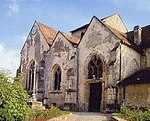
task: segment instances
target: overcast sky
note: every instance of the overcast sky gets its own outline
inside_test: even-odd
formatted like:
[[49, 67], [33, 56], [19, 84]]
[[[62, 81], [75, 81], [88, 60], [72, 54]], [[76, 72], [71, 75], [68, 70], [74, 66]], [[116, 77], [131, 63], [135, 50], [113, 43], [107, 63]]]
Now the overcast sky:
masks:
[[1, 4], [0, 11], [0, 68], [4, 68], [10, 70], [14, 76], [19, 65], [19, 61], [20, 51], [31, 28], [35, 20], [39, 21], [53, 28], [64, 32], [69, 33], [69, 31], [74, 29], [84, 24], [89, 22], [94, 15], [100, 18], [106, 17], [115, 13], [119, 13], [127, 27], [130, 31], [136, 25], [145, 26], [150, 24], [150, 0], [0, 0], [0, 6]]

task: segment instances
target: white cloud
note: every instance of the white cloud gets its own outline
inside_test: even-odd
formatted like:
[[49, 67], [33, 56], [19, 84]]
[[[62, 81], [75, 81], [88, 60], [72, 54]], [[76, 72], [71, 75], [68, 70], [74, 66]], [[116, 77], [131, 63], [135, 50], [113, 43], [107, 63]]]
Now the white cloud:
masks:
[[19, 11], [19, 7], [16, 0], [9, 0], [8, 9], [8, 15], [11, 16], [15, 13], [18, 13]]
[[0, 68], [7, 70], [10, 70], [12, 74], [12, 76], [15, 76], [16, 75], [16, 71], [19, 66], [19, 55], [17, 51], [13, 50], [7, 49], [5, 45], [0, 43], [0, 59], [1, 57], [0, 62]]

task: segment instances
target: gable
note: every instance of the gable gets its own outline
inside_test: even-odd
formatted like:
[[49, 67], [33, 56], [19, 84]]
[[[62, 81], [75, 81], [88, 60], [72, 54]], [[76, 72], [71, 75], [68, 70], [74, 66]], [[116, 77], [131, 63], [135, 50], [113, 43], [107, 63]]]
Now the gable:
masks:
[[42, 60], [44, 56], [44, 52], [48, 51], [50, 48], [46, 40], [45, 41], [45, 36], [44, 38], [43, 34], [40, 29], [36, 21], [35, 21], [30, 31], [24, 44], [20, 53], [21, 55], [21, 61], [22, 65], [25, 65], [23, 68], [27, 68], [26, 67], [26, 64], [30, 63], [31, 60], [36, 60], [38, 62]]
[[82, 39], [79, 44], [79, 46], [81, 46], [80, 44], [84, 43], [86, 45], [84, 46], [88, 48], [90, 47], [94, 47], [101, 44], [113, 42], [116, 42], [117, 39], [119, 42], [119, 38], [104, 24], [98, 19], [94, 16], [91, 20], [91, 21]]
[[[106, 25], [111, 27], [112, 28], [117, 30], [118, 31], [123, 32], [121, 33], [126, 33], [127, 31], [127, 29], [121, 18], [119, 14], [113, 14], [113, 15], [100, 19], [98, 19]], [[89, 24], [86, 24], [82, 26], [71, 31], [70, 31], [72, 35], [80, 39], [82, 38], [82, 37], [81, 33], [85, 33], [86, 29], [88, 28]]]
[[127, 29], [121, 18], [118, 14], [113, 14], [115, 15], [112, 15], [108, 17], [101, 19], [101, 20], [103, 23], [108, 25], [121, 32], [126, 33], [127, 31]]
[[60, 55], [60, 53], [64, 52], [68, 52], [69, 53], [72, 48], [73, 50], [73, 45], [67, 40], [63, 33], [59, 32], [58, 33], [56, 37], [53, 42], [51, 49], [52, 53], [56, 55]]
[[100, 55], [100, 57], [103, 58], [101, 59], [106, 61], [104, 62], [109, 62], [110, 60], [110, 55], [111, 51], [115, 51], [117, 50], [113, 48], [118, 48], [120, 41], [120, 39], [111, 32], [106, 26], [95, 17], [93, 17], [85, 33], [78, 46], [80, 53], [80, 55], [84, 56], [88, 56], [86, 57], [90, 56], [88, 55], [94, 53]]

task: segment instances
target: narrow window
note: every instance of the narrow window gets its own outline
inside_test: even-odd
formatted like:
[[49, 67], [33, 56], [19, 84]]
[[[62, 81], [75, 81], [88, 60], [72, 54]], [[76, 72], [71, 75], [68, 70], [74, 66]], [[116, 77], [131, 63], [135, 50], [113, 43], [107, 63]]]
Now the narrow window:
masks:
[[39, 90], [43, 90], [44, 84], [44, 75], [45, 61], [43, 59], [40, 63], [39, 61], [39, 69], [38, 82], [38, 88]]
[[34, 76], [34, 69], [35, 63], [33, 62], [30, 66], [28, 74], [28, 78], [27, 82], [28, 80], [28, 85], [25, 86], [27, 86], [26, 89], [29, 90], [33, 90]]
[[95, 55], [95, 56], [92, 57], [91, 60], [88, 65], [88, 79], [93, 79], [94, 78], [98, 79], [102, 77], [102, 63], [99, 57]]
[[61, 85], [60, 87], [61, 83], [61, 72], [60, 67], [57, 67], [56, 70], [54, 77], [55, 77], [54, 82], [54, 90], [60, 90]]

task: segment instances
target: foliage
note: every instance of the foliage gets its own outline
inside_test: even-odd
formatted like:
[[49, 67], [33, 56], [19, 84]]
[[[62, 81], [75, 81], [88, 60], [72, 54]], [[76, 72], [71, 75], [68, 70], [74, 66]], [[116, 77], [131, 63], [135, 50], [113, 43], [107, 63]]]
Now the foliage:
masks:
[[32, 117], [36, 118], [43, 117], [45, 117], [49, 119], [51, 118], [60, 116], [64, 114], [68, 114], [70, 113], [66, 111], [62, 111], [56, 107], [53, 106], [49, 109], [43, 110], [31, 109], [30, 117], [34, 118]]
[[23, 89], [22, 84], [22, 77], [20, 76], [17, 78], [12, 78], [9, 73], [2, 70], [0, 70], [0, 120], [15, 121], [20, 121], [28, 119], [28, 115], [29, 111], [26, 102], [26, 98], [27, 100], [28, 96], [25, 90]]
[[130, 107], [122, 106], [120, 111], [121, 112], [112, 114], [116, 116], [122, 117], [130, 121], [149, 121], [150, 119], [150, 111], [147, 109], [144, 110], [137, 107]]

